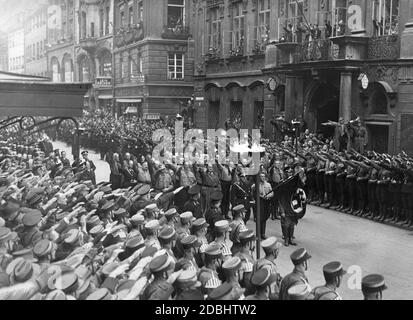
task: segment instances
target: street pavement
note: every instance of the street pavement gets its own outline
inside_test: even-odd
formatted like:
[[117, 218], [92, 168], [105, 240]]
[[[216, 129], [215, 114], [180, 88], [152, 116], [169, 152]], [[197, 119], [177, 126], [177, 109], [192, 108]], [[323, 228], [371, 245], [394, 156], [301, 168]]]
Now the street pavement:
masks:
[[[324, 284], [322, 265], [332, 261], [340, 261], [349, 272], [343, 279], [339, 292], [345, 300], [362, 300], [362, 293], [357, 286], [363, 276], [373, 273], [379, 273], [384, 276], [389, 289], [384, 291], [383, 298], [387, 300], [398, 299], [402, 300], [413, 299], [413, 232], [375, 222], [319, 207], [309, 206], [306, 215], [298, 224], [295, 234], [298, 246], [282, 247], [277, 262], [279, 273], [284, 276], [293, 270], [293, 266], [289, 257], [292, 252], [301, 247], [305, 247], [312, 256], [310, 261], [307, 276], [312, 287]], [[89, 157], [95, 164], [97, 168], [96, 172], [97, 182], [108, 181], [110, 173], [109, 165], [104, 161], [100, 160], [100, 155], [93, 151], [89, 151]], [[275, 236], [282, 242], [282, 234], [279, 220], [273, 221], [268, 219], [267, 230], [267, 236]], [[54, 147], [67, 152], [68, 157], [72, 161], [71, 147], [61, 142], [54, 142]], [[251, 229], [255, 229], [255, 223], [251, 220], [247, 226]]]

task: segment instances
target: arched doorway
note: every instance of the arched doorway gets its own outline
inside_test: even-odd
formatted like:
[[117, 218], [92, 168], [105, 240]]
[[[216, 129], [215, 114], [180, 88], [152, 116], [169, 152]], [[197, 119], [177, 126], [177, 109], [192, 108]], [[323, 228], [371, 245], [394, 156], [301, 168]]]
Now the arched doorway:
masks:
[[51, 59], [51, 65], [52, 77], [52, 81], [55, 82], [59, 82], [61, 81], [60, 74], [60, 66], [59, 61], [56, 56]]
[[309, 125], [310, 130], [314, 131], [321, 134], [325, 137], [332, 137], [334, 134], [334, 127], [328, 126], [323, 126], [323, 123], [328, 122], [329, 120], [337, 122], [339, 118], [339, 89], [334, 86], [330, 84], [323, 83], [318, 86], [314, 91], [310, 98], [309, 107], [309, 113], [310, 113], [307, 117]]
[[69, 54], [65, 54], [62, 61], [62, 69], [63, 67], [62, 73], [63, 81], [66, 83], [71, 83], [74, 81], [73, 72], [73, 62], [70, 55]]

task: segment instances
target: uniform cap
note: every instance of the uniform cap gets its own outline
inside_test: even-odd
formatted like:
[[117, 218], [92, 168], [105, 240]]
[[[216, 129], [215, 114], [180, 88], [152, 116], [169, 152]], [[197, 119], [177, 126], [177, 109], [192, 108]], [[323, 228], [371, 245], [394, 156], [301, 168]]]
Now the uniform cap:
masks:
[[145, 221], [145, 217], [141, 214], [139, 213], [137, 214], [133, 216], [132, 216], [130, 220], [135, 223], [138, 224], [143, 224]]
[[136, 236], [130, 239], [126, 242], [126, 247], [128, 248], [132, 248], [132, 249], [136, 248], [144, 243], [143, 238], [140, 236]]
[[236, 206], [231, 210], [235, 213], [238, 213], [245, 209], [245, 206], [241, 204]]
[[163, 254], [152, 259], [152, 260], [149, 265], [149, 270], [150, 268], [151, 272], [160, 272], [165, 270], [169, 267], [170, 263], [169, 255], [167, 254]]
[[232, 257], [230, 258], [224, 262], [222, 266], [224, 270], [225, 269], [231, 271], [235, 271], [239, 269], [241, 267], [242, 263], [240, 258], [238, 257]]
[[298, 265], [305, 261], [306, 261], [312, 257], [310, 256], [306, 250], [307, 249], [301, 248], [292, 253], [290, 256], [291, 259], [294, 265]]
[[216, 288], [212, 290], [210, 294], [209, 295], [209, 299], [212, 300], [220, 300], [232, 292], [232, 288], [233, 288], [231, 284], [227, 282], [224, 282], [223, 284]]
[[185, 249], [198, 247], [201, 245], [198, 241], [196, 236], [192, 235], [191, 235], [184, 237], [181, 241], [181, 243], [184, 248]]
[[88, 296], [86, 300], [98, 301], [101, 300], [111, 300], [112, 298], [110, 292], [107, 288], [101, 288], [99, 289]]
[[271, 270], [268, 268], [261, 268], [254, 273], [251, 279], [251, 283], [256, 286], [259, 287], [263, 287], [268, 286], [275, 282], [277, 278], [277, 276], [275, 273], [271, 273]]
[[336, 261], [335, 262], [331, 262], [323, 266], [323, 273], [326, 275], [334, 276], [337, 275], [342, 275], [346, 274], [346, 272], [343, 267], [343, 266], [340, 262]]
[[107, 276], [109, 276], [117, 267], [118, 269], [119, 263], [114, 262], [106, 264], [102, 268], [102, 273]]
[[31, 210], [31, 211], [25, 214], [22, 220], [23, 224], [28, 227], [31, 227], [36, 225], [41, 221], [42, 217], [42, 215], [40, 211], [38, 210]]
[[145, 225], [145, 229], [146, 229], [153, 232], [154, 230], [155, 232], [158, 228], [159, 230], [160, 224], [158, 220], [152, 220], [148, 222]]
[[164, 215], [167, 217], [169, 217], [173, 216], [177, 214], [177, 210], [174, 208], [170, 208], [172, 209], [167, 210]]
[[80, 230], [76, 229], [72, 229], [67, 232], [67, 236], [64, 241], [65, 243], [72, 244], [76, 242], [79, 238], [81, 233]]
[[205, 254], [211, 257], [220, 257], [222, 255], [222, 251], [220, 246], [217, 244], [213, 244], [215, 243], [208, 245], [205, 250]]
[[3, 240], [9, 239], [12, 233], [10, 229], [5, 227], [0, 227], [0, 241], [5, 241]]
[[58, 290], [60, 290], [66, 293], [70, 293], [75, 291], [78, 287], [78, 276], [73, 272], [66, 272], [59, 276], [54, 282], [54, 287]]
[[50, 254], [53, 248], [53, 244], [50, 240], [44, 239], [36, 243], [36, 244], [33, 249], [33, 252], [35, 256], [40, 258]]
[[149, 212], [153, 212], [158, 209], [157, 205], [155, 204], [151, 204], [145, 207], [145, 211], [151, 213]]
[[305, 300], [309, 297], [311, 293], [311, 289], [310, 288], [307, 284], [301, 283], [300, 284], [294, 285], [288, 289], [288, 295], [290, 300]]
[[192, 231], [195, 232], [201, 229], [206, 228], [209, 226], [209, 225], [204, 218], [199, 218], [194, 221], [192, 225]]
[[192, 212], [188, 211], [186, 212], [185, 212], [181, 214], [180, 213], [180, 217], [181, 223], [185, 224], [191, 221], [192, 221], [193, 217], [193, 216]]
[[270, 237], [263, 241], [262, 241], [261, 245], [264, 250], [278, 249], [282, 246], [280, 242], [278, 241], [276, 237]]
[[167, 226], [163, 228], [157, 237], [165, 241], [169, 241], [174, 239], [176, 235], [174, 228]]
[[194, 270], [184, 270], [178, 277], [176, 281], [178, 282], [176, 283], [182, 287], [199, 286], [201, 285], [197, 278], [197, 272]]
[[66, 300], [66, 294], [61, 290], [54, 290], [50, 292], [49, 292], [44, 299], [47, 300], [51, 300], [62, 301]]
[[239, 237], [240, 242], [243, 243], [244, 243], [256, 240], [255, 239], [255, 235], [254, 231], [250, 230], [245, 230], [247, 231], [240, 232]]
[[384, 276], [377, 274], [366, 275], [362, 280], [362, 290], [366, 292], [377, 292], [388, 289], [385, 283], [385, 281]]
[[219, 231], [223, 232], [228, 230], [229, 228], [229, 222], [226, 220], [222, 220], [215, 222], [215, 228], [218, 232]]
[[112, 213], [116, 216], [120, 216], [123, 215], [127, 213], [126, 209], [122, 208], [120, 208], [118, 209]]

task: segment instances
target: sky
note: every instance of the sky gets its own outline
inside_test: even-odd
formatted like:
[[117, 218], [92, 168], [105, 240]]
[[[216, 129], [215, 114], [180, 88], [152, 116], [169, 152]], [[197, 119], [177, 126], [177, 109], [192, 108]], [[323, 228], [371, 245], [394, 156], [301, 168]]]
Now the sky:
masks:
[[13, 27], [15, 20], [14, 18], [16, 14], [26, 11], [28, 13], [33, 10], [35, 6], [45, 0], [0, 0], [0, 30], [4, 32]]

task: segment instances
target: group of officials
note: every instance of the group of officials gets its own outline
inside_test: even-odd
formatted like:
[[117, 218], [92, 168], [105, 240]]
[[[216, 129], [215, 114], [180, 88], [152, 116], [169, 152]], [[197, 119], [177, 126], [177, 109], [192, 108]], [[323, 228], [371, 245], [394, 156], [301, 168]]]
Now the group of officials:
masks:
[[[284, 199], [277, 199], [277, 182], [283, 184], [283, 177], [273, 164], [280, 160], [263, 158], [259, 186], [260, 199], [254, 198], [254, 184], [245, 173], [246, 163], [221, 165], [194, 166], [189, 163], [178, 168], [172, 163], [157, 163], [148, 157], [136, 164], [136, 177], [130, 180], [130, 185], [113, 186], [117, 172], [112, 168], [112, 182], [98, 183], [94, 180], [94, 166], [86, 152], [72, 164], [66, 160], [65, 155], [50, 147], [49, 141], [44, 140], [38, 146], [18, 145], [2, 141], [0, 160], [1, 173], [0, 182], [1, 205], [0, 212], [0, 299], [95, 300], [175, 299], [202, 300], [341, 300], [339, 290], [345, 271], [341, 262], [329, 262], [323, 268], [325, 284], [312, 288], [306, 275], [311, 255], [302, 247], [291, 254], [292, 272], [282, 277], [277, 269], [277, 258], [282, 245], [275, 237], [265, 237], [265, 222], [273, 210], [279, 212], [282, 221], [285, 245], [295, 245], [293, 235], [286, 230], [293, 219], [286, 219], [286, 215], [295, 213], [287, 205]], [[262, 248], [266, 257], [256, 260], [255, 253], [256, 234], [246, 226], [257, 200], [262, 202]], [[383, 276], [374, 274], [362, 278], [362, 293], [366, 299], [380, 299], [386, 287]], [[286, 157], [288, 180], [297, 175], [305, 189], [306, 179], [302, 169], [303, 163], [298, 159]], [[125, 153], [117, 165], [119, 170], [129, 160]], [[121, 156], [113, 154], [114, 160]]]

